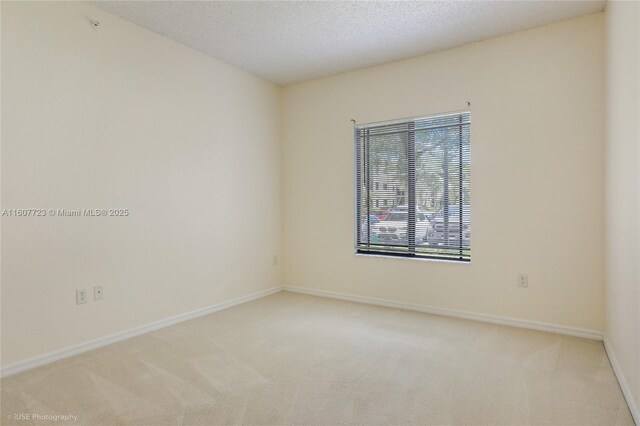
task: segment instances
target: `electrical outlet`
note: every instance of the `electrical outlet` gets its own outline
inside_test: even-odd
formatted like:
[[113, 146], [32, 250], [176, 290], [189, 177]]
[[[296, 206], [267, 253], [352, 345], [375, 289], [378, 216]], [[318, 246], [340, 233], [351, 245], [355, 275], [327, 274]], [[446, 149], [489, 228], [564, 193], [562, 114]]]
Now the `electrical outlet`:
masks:
[[518, 286], [521, 287], [528, 287], [528, 275], [526, 274], [518, 274]]
[[277, 255], [273, 255], [273, 264], [275, 267], [278, 263], [278, 257]]
[[99, 285], [101, 286], [94, 286], [94, 300], [103, 300], [103, 286]]
[[85, 289], [77, 289], [76, 292], [76, 304], [83, 304], [88, 302], [88, 297], [87, 290]]

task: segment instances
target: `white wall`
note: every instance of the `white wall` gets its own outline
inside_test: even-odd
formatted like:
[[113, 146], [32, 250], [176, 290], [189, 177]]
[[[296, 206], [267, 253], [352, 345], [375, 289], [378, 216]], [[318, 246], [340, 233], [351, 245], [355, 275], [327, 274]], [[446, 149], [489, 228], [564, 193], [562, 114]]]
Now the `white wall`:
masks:
[[[280, 89], [274, 85], [80, 2], [19, 3], [2, 2], [2, 208], [129, 208], [129, 218], [46, 217], [2, 218], [2, 365], [8, 364], [95, 338], [279, 285], [279, 267], [272, 266], [272, 256], [280, 251]], [[75, 306], [75, 289], [103, 284], [105, 301]], [[88, 23], [90, 18], [102, 21], [102, 30], [93, 32]]]
[[[603, 139], [604, 135], [604, 16], [600, 13], [404, 61], [379, 66], [290, 86], [284, 90], [285, 139], [284, 156], [285, 284], [447, 308], [519, 318], [602, 331], [604, 327]], [[352, 118], [362, 123], [464, 109], [467, 99], [472, 102], [472, 263], [468, 264], [357, 256], [353, 255], [354, 215]], [[518, 272], [529, 273], [529, 289], [516, 286]]]
[[625, 382], [635, 401], [635, 409], [636, 421], [640, 421], [638, 409], [640, 405], [640, 155], [640, 3], [611, 1], [606, 6], [607, 51], [606, 196], [606, 336], [618, 362]]

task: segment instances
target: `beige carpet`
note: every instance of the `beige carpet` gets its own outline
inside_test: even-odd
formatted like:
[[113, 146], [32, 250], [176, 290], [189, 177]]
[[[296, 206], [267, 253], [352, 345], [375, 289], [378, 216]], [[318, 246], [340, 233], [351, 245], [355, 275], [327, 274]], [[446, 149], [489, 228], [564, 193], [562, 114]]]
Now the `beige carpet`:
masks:
[[[284, 292], [2, 380], [2, 424], [214, 425], [219, 424], [271, 425], [408, 424], [418, 425], [437, 424], [633, 425], [632, 420], [601, 342], [398, 310], [293, 294]], [[16, 415], [37, 413], [41, 420], [16, 420]], [[56, 419], [47, 416], [72, 415], [78, 419]]]

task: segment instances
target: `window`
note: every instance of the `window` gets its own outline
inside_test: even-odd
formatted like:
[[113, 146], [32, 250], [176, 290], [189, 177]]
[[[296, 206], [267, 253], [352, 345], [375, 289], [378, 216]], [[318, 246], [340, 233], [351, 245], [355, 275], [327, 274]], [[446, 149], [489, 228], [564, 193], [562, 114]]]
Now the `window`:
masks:
[[[355, 127], [356, 173], [356, 249], [357, 253], [430, 258], [464, 261], [469, 261], [471, 253], [470, 239], [471, 223], [470, 184], [470, 112], [457, 113], [360, 125]], [[373, 221], [371, 207], [379, 205], [379, 198], [387, 195], [368, 191], [370, 181], [382, 181], [385, 190], [388, 183], [405, 196], [392, 199], [389, 214]]]

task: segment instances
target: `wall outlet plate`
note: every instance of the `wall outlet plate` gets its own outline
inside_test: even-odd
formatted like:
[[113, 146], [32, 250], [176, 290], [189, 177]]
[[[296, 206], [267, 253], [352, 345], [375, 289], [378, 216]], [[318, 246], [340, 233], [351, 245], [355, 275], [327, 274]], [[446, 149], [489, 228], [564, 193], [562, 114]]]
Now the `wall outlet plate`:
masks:
[[518, 274], [518, 286], [520, 287], [524, 287], [524, 288], [528, 287], [528, 275], [526, 274]]
[[278, 257], [277, 255], [273, 255], [273, 260], [272, 258], [273, 264], [275, 267], [278, 263]]
[[88, 297], [87, 290], [85, 289], [77, 289], [76, 292], [76, 304], [83, 304], [88, 302]]
[[94, 287], [94, 300], [103, 300], [103, 295], [104, 297], [103, 290], [103, 286], [99, 285], [95, 286]]

